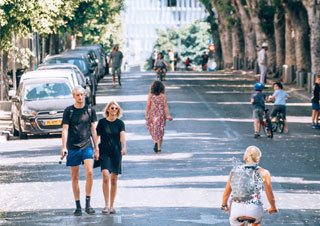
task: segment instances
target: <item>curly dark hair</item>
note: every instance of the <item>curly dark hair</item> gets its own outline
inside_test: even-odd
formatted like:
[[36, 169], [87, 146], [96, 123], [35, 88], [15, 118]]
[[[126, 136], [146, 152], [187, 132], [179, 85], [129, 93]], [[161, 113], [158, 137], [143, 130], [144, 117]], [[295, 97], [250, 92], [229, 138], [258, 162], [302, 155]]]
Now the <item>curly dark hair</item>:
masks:
[[283, 85], [279, 82], [277, 82], [273, 83], [273, 86], [276, 85], [281, 89], [283, 89]]
[[161, 81], [154, 81], [151, 86], [150, 89], [150, 91], [152, 94], [159, 95], [162, 93], [164, 94], [165, 92], [165, 87]]

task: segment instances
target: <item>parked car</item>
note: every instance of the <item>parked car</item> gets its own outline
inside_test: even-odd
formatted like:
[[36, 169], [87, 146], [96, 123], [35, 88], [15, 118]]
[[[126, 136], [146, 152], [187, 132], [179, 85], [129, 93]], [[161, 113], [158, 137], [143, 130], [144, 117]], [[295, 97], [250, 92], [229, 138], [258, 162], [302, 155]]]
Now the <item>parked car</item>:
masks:
[[75, 48], [77, 49], [68, 50], [64, 52], [63, 51], [63, 55], [75, 55], [80, 54], [85, 55], [88, 59], [91, 66], [95, 68], [95, 72], [97, 81], [99, 81], [101, 77], [99, 69], [99, 62], [98, 58], [93, 50], [89, 49], [83, 49]]
[[62, 129], [62, 118], [64, 109], [69, 106], [75, 103], [72, 94], [72, 87], [68, 79], [64, 78], [50, 78], [42, 78], [26, 79], [20, 82], [18, 90], [16, 95], [12, 97], [12, 111], [11, 109], [13, 128], [13, 133], [15, 136], [19, 135], [22, 139], [27, 137], [28, 134], [38, 134], [61, 133]]
[[[67, 54], [50, 56], [46, 58], [45, 62], [42, 64], [56, 64], [67, 63], [76, 65], [83, 73], [86, 77], [90, 79], [91, 83], [91, 88], [90, 86], [91, 92], [92, 92], [94, 97], [96, 96], [96, 90], [97, 82], [94, 65], [95, 66], [97, 66], [97, 62], [92, 66], [91, 65], [89, 61], [89, 60], [85, 54], [73, 53], [75, 54], [69, 55]], [[95, 97], [94, 99], [94, 105], [95, 103]]]
[[102, 79], [105, 74], [106, 74], [108, 66], [106, 61], [105, 58], [106, 58], [105, 53], [103, 49], [103, 46], [99, 44], [94, 44], [96, 45], [92, 45], [78, 46], [77, 49], [89, 49], [93, 50], [98, 58], [99, 62], [98, 63], [99, 73]]
[[39, 64], [37, 70], [39, 71], [46, 70], [44, 71], [51, 70], [70, 70], [70, 74], [75, 82], [75, 86], [81, 85], [86, 91], [86, 103], [89, 104], [94, 105], [96, 101], [95, 100], [96, 97], [91, 90], [91, 82], [89, 78], [86, 78], [79, 68], [75, 65], [71, 64]]

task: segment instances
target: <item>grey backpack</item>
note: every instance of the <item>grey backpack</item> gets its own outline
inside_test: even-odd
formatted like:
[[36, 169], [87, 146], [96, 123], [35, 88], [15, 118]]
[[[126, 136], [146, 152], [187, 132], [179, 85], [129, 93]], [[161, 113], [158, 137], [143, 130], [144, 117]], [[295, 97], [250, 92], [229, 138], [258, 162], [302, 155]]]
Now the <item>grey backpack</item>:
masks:
[[259, 167], [255, 162], [254, 164], [236, 165], [235, 165], [231, 171], [230, 178], [230, 183], [232, 190], [232, 198], [238, 201], [246, 201], [252, 198], [253, 197], [251, 196], [255, 194], [256, 176], [256, 170], [261, 167]]

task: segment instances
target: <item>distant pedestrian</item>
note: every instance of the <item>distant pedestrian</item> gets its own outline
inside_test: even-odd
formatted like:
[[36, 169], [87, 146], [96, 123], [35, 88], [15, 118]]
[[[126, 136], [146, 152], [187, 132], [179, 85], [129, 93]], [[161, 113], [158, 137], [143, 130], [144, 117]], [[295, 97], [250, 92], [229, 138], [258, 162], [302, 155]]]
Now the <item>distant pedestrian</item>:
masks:
[[[67, 161], [66, 165], [71, 167], [72, 186], [76, 205], [76, 209], [74, 213], [75, 216], [82, 216], [82, 211], [80, 203], [79, 174], [79, 166], [84, 163], [86, 172], [86, 206], [85, 211], [89, 214], [95, 214], [95, 210], [90, 205], [91, 192], [93, 181], [93, 158], [98, 159], [99, 157], [99, 152], [98, 143], [95, 126], [97, 119], [95, 110], [86, 105], [85, 104], [85, 90], [80, 86], [78, 86], [73, 89], [73, 97], [75, 100], [75, 104], [68, 107], [64, 110], [62, 123], [63, 127], [62, 136], [62, 148], [61, 153], [62, 157], [67, 156]], [[94, 150], [93, 150], [91, 138], [92, 138], [94, 145]]]
[[[103, 177], [103, 191], [105, 202], [105, 206], [101, 213], [108, 213], [112, 214], [116, 213], [114, 207], [114, 203], [116, 195], [117, 189], [117, 183], [118, 175], [122, 173], [121, 164], [122, 160], [122, 156], [126, 154], [125, 125], [123, 121], [119, 119], [121, 116], [122, 111], [119, 105], [115, 101], [111, 101], [106, 107], [104, 111], [104, 118], [99, 120], [96, 130], [98, 135], [101, 139], [99, 144], [101, 169]], [[111, 187], [109, 191], [109, 175], [110, 179]], [[110, 208], [109, 205], [109, 194], [110, 196]]]
[[168, 54], [169, 62], [170, 71], [174, 71], [175, 70], [174, 67], [174, 57], [175, 59], [173, 51], [170, 47], [168, 50]]
[[268, 44], [263, 42], [262, 47], [258, 54], [258, 62], [260, 70], [260, 83], [265, 84], [266, 82], [266, 75], [268, 64], [268, 60], [267, 56]]
[[283, 114], [282, 115], [284, 120], [285, 128], [285, 133], [288, 133], [288, 124], [286, 118], [286, 101], [291, 98], [287, 93], [282, 90], [283, 88], [282, 84], [279, 82], [277, 82], [273, 84], [274, 92], [269, 98], [268, 101], [270, 101], [274, 100], [274, 105], [270, 116], [270, 120], [276, 116], [278, 112]]
[[119, 46], [116, 44], [113, 48], [112, 53], [111, 51], [110, 56], [109, 63], [111, 64], [112, 70], [112, 77], [113, 87], [115, 87], [115, 75], [117, 74], [118, 79], [118, 83], [120, 87], [121, 85], [121, 67], [123, 56], [122, 52], [120, 51], [119, 50]]
[[161, 148], [163, 140], [164, 132], [166, 124], [166, 120], [174, 120], [170, 115], [165, 93], [165, 87], [162, 82], [158, 81], [154, 81], [151, 86], [146, 108], [146, 125], [149, 132], [152, 137], [154, 144], [154, 152], [161, 152]]
[[261, 125], [260, 121], [261, 123], [263, 120], [263, 116], [265, 108], [266, 95], [263, 93], [262, 92], [264, 85], [261, 83], [256, 83], [254, 86], [255, 94], [254, 92], [251, 96], [251, 104], [253, 105], [253, 109], [254, 127], [254, 138], [258, 138], [260, 135]]
[[156, 49], [155, 48], [152, 54], [152, 63], [151, 67], [153, 68], [156, 60], [157, 60], [158, 56], [158, 50]]
[[320, 74], [317, 74], [315, 78], [315, 82], [313, 90], [312, 105], [312, 129], [318, 129], [320, 128], [318, 123], [319, 111], [319, 105], [320, 87]]
[[209, 58], [209, 56], [205, 51], [201, 57], [202, 72], [203, 71], [207, 71], [207, 66]]

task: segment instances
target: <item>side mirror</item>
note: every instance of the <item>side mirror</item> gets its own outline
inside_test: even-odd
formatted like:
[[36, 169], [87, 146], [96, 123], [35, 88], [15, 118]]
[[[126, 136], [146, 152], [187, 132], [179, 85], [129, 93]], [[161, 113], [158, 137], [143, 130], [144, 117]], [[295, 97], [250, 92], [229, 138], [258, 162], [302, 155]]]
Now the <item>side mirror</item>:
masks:
[[20, 100], [19, 96], [14, 96], [11, 98], [12, 102], [13, 102], [17, 103], [21, 101]]

